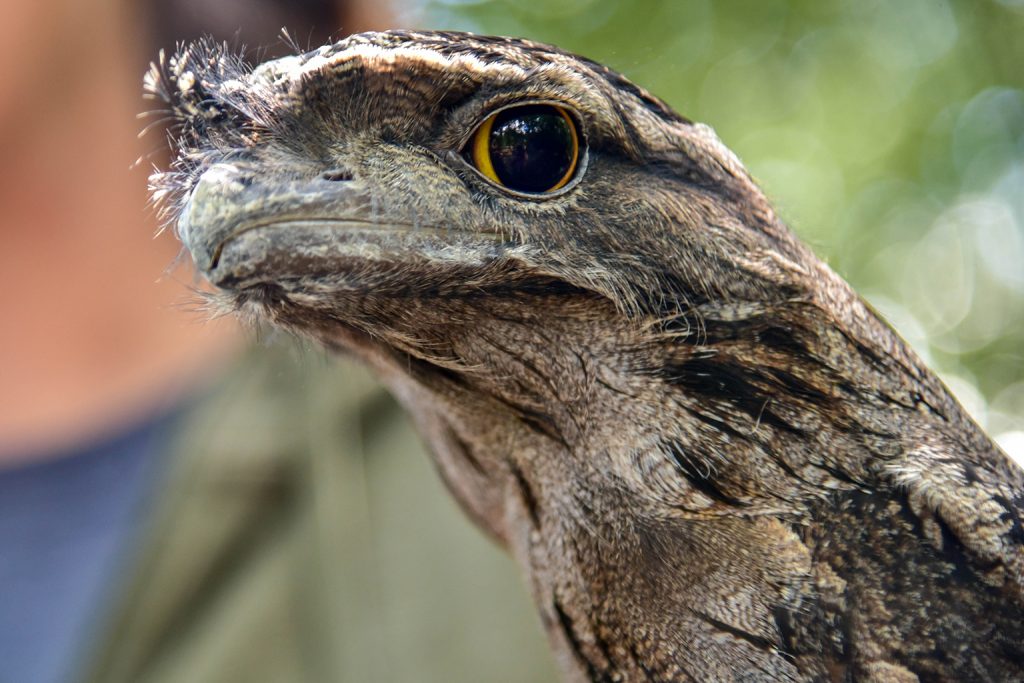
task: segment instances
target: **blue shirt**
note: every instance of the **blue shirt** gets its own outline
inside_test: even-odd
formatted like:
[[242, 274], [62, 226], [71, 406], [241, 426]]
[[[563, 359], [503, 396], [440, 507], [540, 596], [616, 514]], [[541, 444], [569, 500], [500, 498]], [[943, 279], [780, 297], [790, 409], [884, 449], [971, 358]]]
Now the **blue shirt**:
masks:
[[67, 682], [102, 621], [146, 511], [148, 502], [181, 410], [163, 413], [113, 436], [26, 466], [0, 471], [0, 683], [60, 683]]

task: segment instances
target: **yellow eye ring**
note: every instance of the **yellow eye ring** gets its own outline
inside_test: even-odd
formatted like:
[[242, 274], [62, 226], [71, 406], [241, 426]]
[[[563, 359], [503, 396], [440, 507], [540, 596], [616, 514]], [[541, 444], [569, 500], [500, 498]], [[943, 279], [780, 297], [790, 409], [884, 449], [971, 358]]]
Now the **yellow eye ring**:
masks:
[[557, 105], [531, 103], [500, 110], [490, 115], [475, 131], [468, 147], [466, 155], [479, 172], [498, 186], [524, 194], [546, 194], [557, 191], [567, 185], [576, 173], [580, 156], [580, 139], [575, 121], [565, 109]]
[[491, 131], [497, 114], [495, 113], [488, 117], [478, 129], [474, 135], [472, 143], [472, 159], [475, 166], [481, 173], [494, 182], [500, 185], [501, 183], [498, 177], [491, 160], [489, 148]]

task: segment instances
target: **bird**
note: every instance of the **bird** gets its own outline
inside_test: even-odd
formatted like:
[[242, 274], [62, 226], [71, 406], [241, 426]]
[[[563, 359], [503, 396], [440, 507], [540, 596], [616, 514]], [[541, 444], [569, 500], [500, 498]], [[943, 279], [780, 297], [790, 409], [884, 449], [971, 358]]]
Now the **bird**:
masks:
[[864, 300], [790, 231], [743, 165], [707, 125], [691, 121], [624, 76], [592, 60], [530, 40], [449, 32], [395, 30], [362, 34], [254, 66], [227, 46], [203, 39], [159, 56], [144, 79], [147, 93], [167, 106], [174, 160], [151, 177], [152, 197], [212, 287], [210, 307], [300, 335], [368, 365], [410, 415], [461, 509], [520, 564], [562, 675], [575, 681], [1024, 681], [1024, 473], [974, 422], [932, 371]]

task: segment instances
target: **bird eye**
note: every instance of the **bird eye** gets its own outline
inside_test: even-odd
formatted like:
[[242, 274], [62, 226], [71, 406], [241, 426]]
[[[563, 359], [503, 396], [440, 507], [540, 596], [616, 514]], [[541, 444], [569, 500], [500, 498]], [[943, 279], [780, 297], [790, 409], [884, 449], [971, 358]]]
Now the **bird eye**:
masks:
[[472, 164], [485, 176], [502, 187], [521, 193], [542, 194], [553, 192], [565, 186], [572, 178], [577, 168], [579, 157], [579, 137], [574, 120], [563, 107], [546, 104], [532, 104], [503, 109], [488, 117], [473, 134], [465, 153]]

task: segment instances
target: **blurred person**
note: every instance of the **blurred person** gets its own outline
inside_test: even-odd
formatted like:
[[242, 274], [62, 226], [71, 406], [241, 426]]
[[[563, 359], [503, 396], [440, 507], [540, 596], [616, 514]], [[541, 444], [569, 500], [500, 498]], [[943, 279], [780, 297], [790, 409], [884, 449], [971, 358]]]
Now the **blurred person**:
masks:
[[152, 481], [184, 403], [237, 345], [235, 332], [224, 323], [200, 329], [175, 307], [182, 297], [181, 285], [161, 275], [177, 253], [171, 239], [153, 240], [154, 227], [142, 212], [145, 176], [126, 169], [139, 152], [132, 130], [138, 105], [136, 44], [126, 3], [16, 3], [7, 6], [0, 30], [0, 164], [3, 247], [0, 251], [0, 303], [5, 319], [0, 337], [0, 643], [0, 681], [53, 681], [61, 678], [134, 528], [133, 518]]
[[[525, 596], [508, 609], [499, 594], [515, 580], [511, 565], [493, 548], [465, 543], [476, 535], [463, 522], [458, 531], [416, 535], [398, 549], [386, 547], [388, 529], [409, 532], [408, 522], [444, 526], [459, 515], [442, 496], [419, 445], [398, 409], [364, 373], [307, 359], [281, 346], [244, 351], [238, 329], [193, 311], [189, 269], [167, 272], [179, 249], [168, 234], [154, 240], [155, 220], [144, 208], [146, 165], [129, 172], [130, 161], [163, 146], [159, 133], [136, 142], [143, 65], [157, 50], [208, 32], [234, 43], [292, 51], [275, 33], [290, 25], [298, 42], [320, 45], [340, 26], [353, 30], [384, 26], [387, 14], [378, 5], [178, 0], [139, 9], [125, 2], [12, 4], [0, 26], [0, 205], [4, 210], [0, 305], [5, 317], [0, 348], [0, 681], [191, 681], [454, 680], [494, 668], [507, 680], [540, 680], [551, 668]], [[378, 477], [406, 488], [408, 509], [370, 508], [369, 488]], [[400, 560], [381, 571], [376, 560], [384, 552]], [[515, 660], [534, 651], [537, 664]], [[402, 658], [389, 657], [392, 646], [406, 652]], [[424, 480], [436, 491], [424, 500]]]

